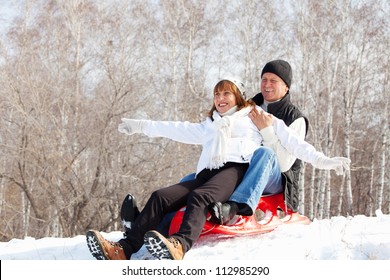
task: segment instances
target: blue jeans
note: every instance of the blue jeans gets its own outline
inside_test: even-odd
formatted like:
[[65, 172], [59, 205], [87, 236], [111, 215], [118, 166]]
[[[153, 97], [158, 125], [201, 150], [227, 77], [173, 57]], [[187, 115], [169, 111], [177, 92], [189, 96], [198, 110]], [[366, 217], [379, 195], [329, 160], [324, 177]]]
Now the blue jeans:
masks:
[[252, 215], [256, 209], [259, 201], [262, 195], [276, 194], [283, 192], [282, 176], [275, 152], [271, 148], [265, 147], [261, 147], [255, 151], [250, 163], [249, 167], [241, 183], [236, 188], [229, 200], [247, 206], [239, 210], [238, 214], [245, 215]]

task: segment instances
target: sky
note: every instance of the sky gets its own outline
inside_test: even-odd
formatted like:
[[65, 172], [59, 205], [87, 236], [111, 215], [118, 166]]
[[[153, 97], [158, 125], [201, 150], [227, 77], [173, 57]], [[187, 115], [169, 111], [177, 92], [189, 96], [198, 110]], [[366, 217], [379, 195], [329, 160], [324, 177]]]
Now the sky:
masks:
[[17, 13], [17, 3], [20, 1], [10, 0], [0, 0], [0, 34], [6, 30], [9, 26], [13, 18]]
[[[2, 260], [2, 279], [19, 279], [37, 274], [41, 279], [53, 279], [53, 273], [61, 272], [59, 276], [74, 277], [88, 277], [101, 280], [104, 274], [111, 279], [123, 279], [128, 268], [141, 267], [159, 269], [172, 267], [184, 269], [188, 267], [192, 269], [203, 268], [215, 279], [215, 275], [222, 274], [221, 269], [236, 267], [254, 267], [258, 269], [268, 267], [270, 272], [265, 279], [279, 279], [294, 276], [293, 279], [312, 279], [313, 272], [317, 279], [330, 279], [327, 277], [338, 277], [347, 273], [348, 279], [366, 279], [374, 274], [379, 275], [390, 272], [390, 215], [385, 215], [377, 209], [375, 217], [368, 217], [360, 215], [352, 217], [332, 217], [331, 219], [315, 220], [309, 225], [293, 225], [283, 224], [271, 232], [263, 234], [244, 237], [226, 237], [215, 235], [208, 235], [200, 238], [194, 246], [185, 256], [183, 261], [161, 261], [153, 259], [144, 247], [137, 253], [133, 255], [131, 261], [103, 262], [96, 261], [91, 255], [85, 242], [85, 236], [81, 235], [70, 238], [61, 238], [47, 237], [40, 239], [29, 237], [22, 239], [13, 239], [8, 242], [0, 242], [0, 260]], [[102, 232], [103, 236], [109, 240], [116, 241], [122, 237], [122, 233], [117, 231], [108, 233]], [[131, 279], [151, 279], [156, 276], [139, 276], [132, 275]], [[258, 279], [259, 275], [240, 275], [244, 279]], [[170, 280], [184, 278], [178, 276], [168, 275]], [[186, 277], [186, 279], [199, 279], [199, 276]], [[234, 275], [225, 275], [224, 279], [229, 279]], [[166, 279], [162, 275], [159, 279]]]

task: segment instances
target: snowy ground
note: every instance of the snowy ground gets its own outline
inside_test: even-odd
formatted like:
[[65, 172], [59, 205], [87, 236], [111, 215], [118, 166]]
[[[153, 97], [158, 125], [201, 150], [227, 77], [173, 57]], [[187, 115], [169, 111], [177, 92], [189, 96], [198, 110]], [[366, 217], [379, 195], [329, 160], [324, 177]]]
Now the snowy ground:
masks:
[[[353, 217], [335, 217], [329, 220], [315, 220], [309, 225], [283, 225], [272, 232], [265, 234], [247, 237], [221, 238], [210, 236], [201, 238], [195, 246], [185, 255], [185, 260], [219, 260], [223, 259], [228, 260], [250, 259], [267, 260], [273, 259], [306, 260], [390, 260], [390, 215], [382, 215], [379, 211], [376, 217], [357, 216]], [[40, 239], [36, 239], [29, 237], [22, 240], [14, 239], [8, 242], [0, 242], [0, 260], [92, 260], [93, 258], [89, 252], [85, 242], [85, 236], [81, 235], [70, 238], [54, 238], [48, 237]], [[143, 247], [137, 254], [133, 255], [132, 259], [147, 259], [151, 257]], [[102, 233], [108, 239], [115, 241], [122, 237], [122, 232]]]
[[[353, 217], [334, 217], [328, 220], [315, 220], [309, 225], [282, 225], [272, 232], [255, 236], [228, 238], [219, 238], [215, 236], [202, 237], [197, 243], [185, 256], [183, 264], [187, 261], [202, 261], [206, 263], [235, 261], [240, 264], [261, 260], [273, 263], [273, 261], [289, 261], [328, 260], [348, 261], [353, 260], [386, 260], [385, 264], [378, 262], [390, 273], [390, 215], [384, 215], [378, 210], [376, 217], [357, 216]], [[70, 238], [54, 238], [48, 237], [40, 239], [26, 238], [22, 240], [14, 239], [8, 242], [0, 242], [0, 260], [7, 260], [94, 260], [89, 252], [85, 242], [85, 236], [81, 235]], [[154, 263], [159, 261], [152, 260], [146, 249], [142, 248], [138, 253], [132, 256], [132, 260], [141, 260]], [[115, 241], [123, 236], [120, 232], [102, 233], [108, 239]], [[9, 265], [14, 266], [14, 262], [5, 262], [5, 268]], [[355, 262], [354, 266], [360, 266], [359, 262]], [[96, 264], [101, 262], [91, 262]]]

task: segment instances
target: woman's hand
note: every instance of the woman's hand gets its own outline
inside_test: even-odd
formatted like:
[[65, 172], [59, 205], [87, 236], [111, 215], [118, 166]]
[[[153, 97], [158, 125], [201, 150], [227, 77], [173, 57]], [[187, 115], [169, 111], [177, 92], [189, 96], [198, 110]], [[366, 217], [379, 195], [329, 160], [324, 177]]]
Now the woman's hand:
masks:
[[118, 131], [125, 134], [132, 135], [136, 133], [142, 133], [144, 129], [144, 122], [146, 122], [142, 120], [138, 120], [132, 119], [122, 118], [122, 124], [121, 122], [118, 126]]

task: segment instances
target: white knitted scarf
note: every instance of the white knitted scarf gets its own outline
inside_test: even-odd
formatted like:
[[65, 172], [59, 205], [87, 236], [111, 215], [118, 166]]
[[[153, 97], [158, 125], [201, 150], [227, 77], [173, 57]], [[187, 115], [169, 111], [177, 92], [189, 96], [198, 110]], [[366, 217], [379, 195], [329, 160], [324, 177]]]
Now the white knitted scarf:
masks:
[[252, 106], [249, 106], [237, 111], [236, 105], [222, 116], [216, 111], [214, 111], [212, 116], [213, 120], [213, 125], [214, 133], [213, 142], [211, 143], [211, 147], [209, 159], [207, 167], [209, 169], [217, 169], [223, 166], [227, 161], [227, 146], [228, 142], [231, 137], [231, 129], [234, 124], [234, 121], [247, 115], [248, 115], [252, 108]]

